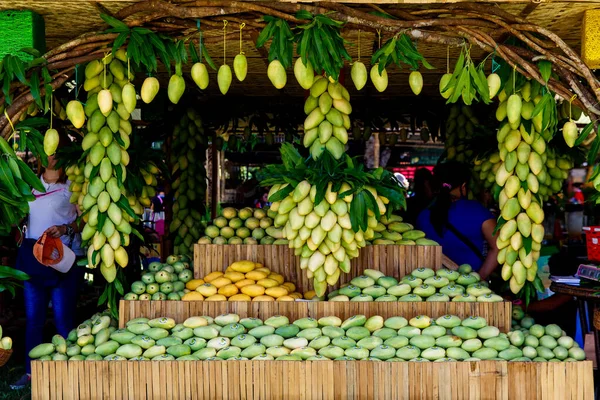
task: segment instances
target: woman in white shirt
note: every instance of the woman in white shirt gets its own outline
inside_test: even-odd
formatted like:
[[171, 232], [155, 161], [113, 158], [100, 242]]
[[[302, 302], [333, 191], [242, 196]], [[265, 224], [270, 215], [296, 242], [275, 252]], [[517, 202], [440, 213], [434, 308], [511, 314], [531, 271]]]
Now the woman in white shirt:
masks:
[[[51, 300], [56, 329], [59, 334], [66, 338], [70, 330], [75, 327], [75, 315], [78, 287], [83, 277], [83, 269], [74, 265], [66, 274], [38, 263], [33, 254], [33, 247], [38, 239], [45, 233], [53, 237], [59, 238], [78, 255], [83, 255], [77, 222], [78, 208], [69, 201], [71, 194], [69, 190], [70, 184], [63, 169], [56, 169], [57, 159], [55, 155], [48, 157], [48, 167], [42, 168], [41, 181], [45, 188], [45, 194], [34, 190], [35, 200], [29, 203], [30, 211], [25, 236], [17, 257], [17, 268], [29, 274], [31, 280], [24, 282], [24, 295], [27, 321], [26, 328], [26, 353], [43, 341], [43, 332], [49, 303]], [[19, 390], [30, 383], [30, 360], [27, 355], [26, 364], [26, 374], [10, 387]], [[65, 135], [61, 135], [59, 149], [68, 144], [70, 139]]]

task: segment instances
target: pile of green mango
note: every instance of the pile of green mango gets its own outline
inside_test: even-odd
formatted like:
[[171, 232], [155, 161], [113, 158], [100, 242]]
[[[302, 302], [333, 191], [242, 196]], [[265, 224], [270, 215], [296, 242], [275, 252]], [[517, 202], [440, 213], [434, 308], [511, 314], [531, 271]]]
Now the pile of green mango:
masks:
[[186, 287], [186, 283], [193, 279], [193, 270], [190, 268], [191, 258], [185, 255], [176, 256], [172, 255], [167, 258], [166, 263], [154, 262], [150, 263], [147, 271], [142, 274], [141, 280], [135, 281], [131, 284], [131, 291], [125, 294], [124, 300], [150, 300], [161, 301], [167, 300], [180, 301], [189, 290]]
[[283, 228], [274, 226], [277, 219], [278, 213], [268, 208], [258, 208], [254, 209], [247, 207], [239, 210], [232, 207], [227, 207], [222, 210], [219, 216], [212, 221], [206, 228], [204, 232], [205, 236], [201, 237], [198, 241], [199, 244], [218, 244], [222, 245], [227, 244], [273, 244], [277, 245], [284, 244], [288, 244], [288, 240], [283, 238]]
[[[48, 344], [38, 346], [31, 351], [30, 357], [42, 359], [84, 359], [83, 351], [96, 355], [92, 359], [117, 360], [286, 360], [290, 361], [317, 360], [426, 361], [467, 361], [490, 360], [529, 361], [535, 360], [572, 361], [584, 359], [583, 351], [562, 335], [560, 328], [548, 326], [539, 339], [545, 343], [552, 340], [562, 344], [547, 352], [533, 354], [524, 335], [516, 333], [504, 334], [498, 328], [488, 325], [483, 317], [470, 317], [463, 320], [453, 315], [446, 315], [435, 319], [422, 315], [409, 319], [397, 316], [386, 319], [380, 316], [355, 315], [344, 321], [334, 315], [318, 319], [302, 318], [292, 322], [285, 316], [273, 316], [263, 321], [256, 318], [241, 318], [236, 314], [224, 314], [216, 317], [194, 316], [177, 325], [174, 319], [166, 317], [152, 319], [140, 318], [129, 321], [124, 329], [110, 331], [99, 345], [86, 335], [77, 338], [85, 347], [77, 347], [81, 354], [66, 355], [76, 353], [75, 346]], [[534, 357], [527, 357], [526, 352]]]
[[338, 290], [331, 292], [328, 296], [329, 301], [364, 301], [389, 302], [393, 301], [410, 302], [432, 301], [445, 302], [503, 302], [503, 297], [493, 293], [486, 282], [481, 280], [477, 273], [471, 271], [471, 266], [463, 265], [457, 271], [444, 268], [437, 271], [427, 268], [419, 268], [399, 281], [395, 277], [386, 276], [380, 271], [369, 269], [364, 270], [363, 275], [356, 277]]
[[59, 361], [70, 360], [87, 360], [98, 361], [103, 359], [102, 352], [107, 347], [106, 343], [110, 341], [110, 337], [117, 329], [118, 321], [111, 317], [110, 310], [103, 311], [105, 312], [95, 314], [89, 319], [85, 321], [76, 328], [72, 330], [66, 338], [58, 334], [53, 337], [51, 343], [44, 343], [37, 346], [32, 349], [29, 354], [31, 359]]
[[414, 225], [404, 222], [402, 217], [395, 215], [391, 215], [390, 217], [382, 216], [376, 227], [374, 229], [374, 236], [367, 242], [376, 245], [394, 245], [392, 244], [402, 245], [440, 246], [438, 242], [425, 238], [426, 234], [422, 231], [414, 229]]

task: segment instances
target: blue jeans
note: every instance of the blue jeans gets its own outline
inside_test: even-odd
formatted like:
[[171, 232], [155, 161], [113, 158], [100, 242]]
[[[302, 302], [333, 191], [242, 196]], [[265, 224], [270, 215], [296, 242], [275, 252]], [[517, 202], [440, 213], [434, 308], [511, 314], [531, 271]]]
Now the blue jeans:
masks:
[[[68, 273], [60, 273], [48, 267], [41, 266], [34, 257], [30, 243], [24, 243], [20, 249], [17, 264], [19, 268], [34, 272], [32, 278], [24, 283], [24, 295], [26, 314], [26, 335], [25, 339], [26, 355], [26, 365], [27, 373], [31, 373], [30, 359], [28, 355], [30, 350], [43, 342], [43, 334], [49, 302], [51, 300], [54, 316], [54, 322], [58, 333], [66, 339], [71, 329], [75, 328], [75, 319], [76, 303], [79, 285], [83, 277], [83, 269], [74, 265]], [[40, 279], [42, 274], [38, 275], [34, 271], [39, 268], [44, 268], [48, 274], [45, 279]]]

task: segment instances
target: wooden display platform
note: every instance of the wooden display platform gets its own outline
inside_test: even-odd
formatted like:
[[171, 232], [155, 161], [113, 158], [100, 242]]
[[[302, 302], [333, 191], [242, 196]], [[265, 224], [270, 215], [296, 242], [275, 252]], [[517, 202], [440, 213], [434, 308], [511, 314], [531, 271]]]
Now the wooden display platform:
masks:
[[[300, 262], [299, 257], [294, 255], [294, 251], [285, 245], [204, 245], [196, 244], [194, 251], [194, 276], [199, 279], [213, 271], [223, 271], [233, 262], [243, 260], [249, 260], [260, 263], [271, 270], [283, 275], [287, 280], [295, 283], [300, 292], [309, 291], [312, 287], [312, 282], [300, 268]], [[378, 269], [386, 275], [401, 278], [421, 266], [439, 270], [442, 266], [442, 246], [410, 246], [388, 245], [373, 245], [361, 248], [359, 257], [352, 260], [352, 266], [349, 274], [342, 274], [335, 288], [361, 274], [364, 269]]]
[[286, 315], [291, 320], [307, 317], [320, 318], [326, 316], [335, 315], [342, 319], [346, 319], [354, 315], [362, 314], [368, 317], [379, 315], [385, 318], [396, 316], [402, 316], [408, 319], [418, 315], [426, 315], [435, 318], [448, 314], [456, 315], [464, 319], [474, 315], [486, 318], [488, 324], [498, 327], [502, 332], [509, 332], [511, 325], [511, 319], [512, 307], [510, 302], [486, 303], [426, 302], [321, 302], [306, 301], [286, 302], [224, 302], [188, 301], [131, 301], [121, 300], [119, 308], [119, 326], [124, 327], [129, 320], [140, 317], [155, 318], [167, 316], [175, 319], [176, 323], [181, 323], [189, 317], [206, 315], [215, 316], [227, 313], [237, 313], [241, 318], [250, 317], [265, 319], [275, 315]]
[[33, 361], [32, 366], [32, 399], [296, 399], [485, 399], [590, 400], [594, 397], [592, 361], [562, 363], [540, 362], [513, 362], [499, 361], [426, 363], [418, 362], [322, 361], [77, 361]]

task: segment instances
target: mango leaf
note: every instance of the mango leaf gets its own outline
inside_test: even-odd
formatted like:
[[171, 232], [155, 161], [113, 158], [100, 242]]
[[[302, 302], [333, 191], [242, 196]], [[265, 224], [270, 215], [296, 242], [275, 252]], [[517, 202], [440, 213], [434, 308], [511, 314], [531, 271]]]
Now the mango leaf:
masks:
[[545, 107], [549, 100], [547, 96], [545, 94], [542, 98], [534, 108], [533, 112], [532, 113], [532, 118], [536, 116], [541, 112], [543, 111]]
[[286, 198], [289, 194], [293, 192], [294, 188], [292, 185], [289, 185], [282, 189], [281, 189], [272, 195], [269, 199], [270, 202], [276, 202], [281, 201]]
[[498, 233], [502, 227], [503, 226], [505, 225], [507, 221], [501, 216], [498, 219], [497, 224], [493, 232], [493, 235], [496, 235], [497, 231]]
[[21, 271], [10, 267], [4, 266], [0, 266], [0, 279], [13, 279], [23, 281], [28, 280], [30, 279], [29, 275], [24, 272]]
[[593, 142], [593, 143], [588, 154], [588, 164], [592, 165], [595, 164], [596, 159], [598, 154], [598, 152], [600, 149], [600, 136], [597, 136]]
[[574, 145], [574, 147], [576, 147], [582, 144], [586, 139], [592, 131], [593, 127], [593, 123], [591, 121], [582, 131], [576, 141]]
[[523, 240], [523, 246], [526, 252], [526, 255], [530, 254], [532, 250], [532, 246], [533, 240], [531, 236], [531, 235], [527, 237], [524, 237]]
[[306, 10], [298, 10], [295, 15], [297, 19], [306, 20], [310, 20], [314, 18], [313, 14]]
[[113, 32], [124, 32], [129, 31], [129, 27], [126, 24], [119, 20], [109, 15], [105, 14], [101, 14], [100, 17], [109, 25], [114, 28]]
[[538, 68], [542, 76], [546, 83], [548, 83], [550, 77], [552, 72], [552, 64], [550, 61], [546, 60], [542, 60], [538, 62]]

